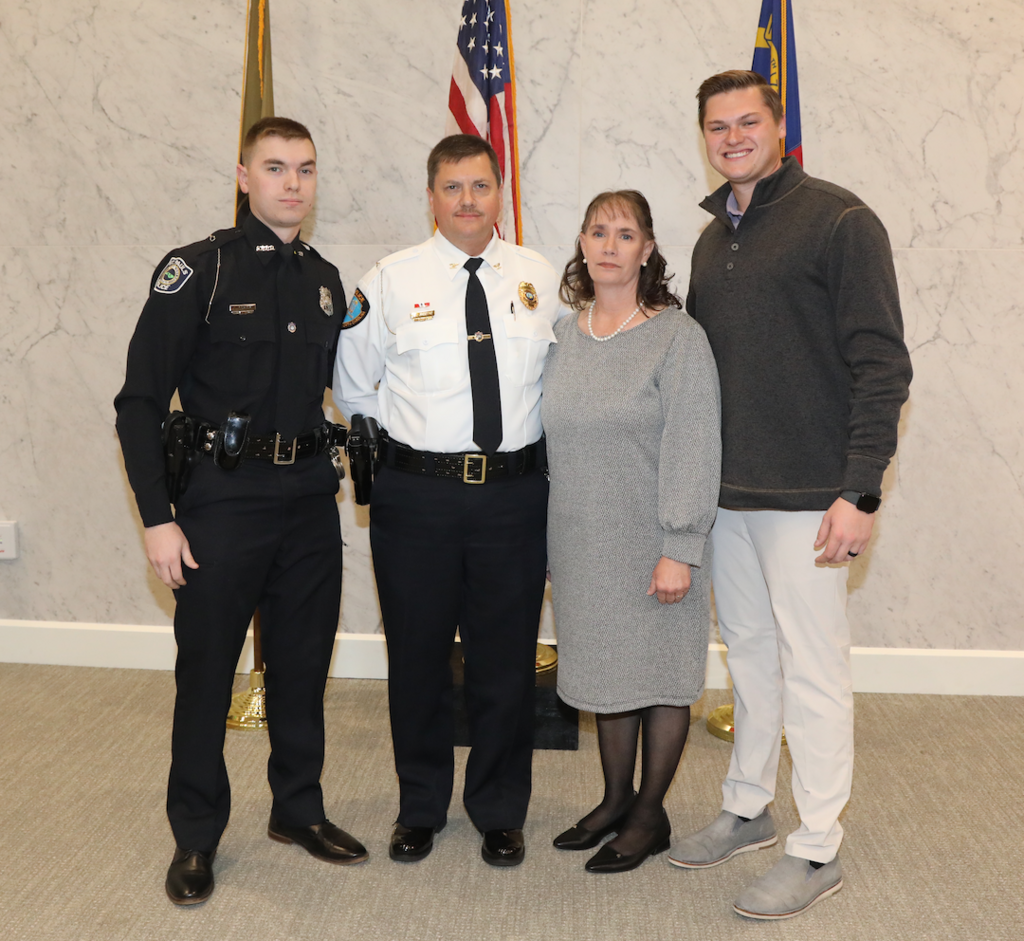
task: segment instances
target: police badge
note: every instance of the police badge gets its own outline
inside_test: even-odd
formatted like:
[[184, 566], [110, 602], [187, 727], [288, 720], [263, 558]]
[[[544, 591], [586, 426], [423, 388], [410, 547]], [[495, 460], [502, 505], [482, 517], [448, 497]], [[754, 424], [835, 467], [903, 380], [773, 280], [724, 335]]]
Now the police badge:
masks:
[[525, 282], [520, 283], [518, 291], [520, 299], [528, 309], [532, 311], [536, 309], [538, 305], [538, 299], [536, 290], [532, 283]]
[[332, 296], [331, 292], [326, 286], [321, 286], [319, 290], [320, 306], [324, 313], [329, 317], [333, 315], [334, 311]]

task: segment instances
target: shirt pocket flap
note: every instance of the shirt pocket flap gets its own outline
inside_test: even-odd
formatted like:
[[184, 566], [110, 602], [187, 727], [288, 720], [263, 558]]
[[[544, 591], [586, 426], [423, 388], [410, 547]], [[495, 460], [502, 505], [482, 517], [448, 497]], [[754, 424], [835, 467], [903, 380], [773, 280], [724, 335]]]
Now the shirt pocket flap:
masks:
[[403, 354], [413, 350], [426, 351], [443, 344], [457, 344], [459, 340], [459, 324], [453, 320], [432, 320], [421, 323], [409, 323], [399, 326], [395, 332], [397, 352]]
[[534, 316], [506, 315], [503, 319], [506, 337], [511, 338], [515, 337], [552, 343], [557, 342], [552, 326], [545, 318]]
[[274, 318], [255, 313], [244, 315], [215, 316], [210, 322], [210, 340], [214, 343], [228, 342], [241, 345], [245, 345], [254, 342], [277, 342]]

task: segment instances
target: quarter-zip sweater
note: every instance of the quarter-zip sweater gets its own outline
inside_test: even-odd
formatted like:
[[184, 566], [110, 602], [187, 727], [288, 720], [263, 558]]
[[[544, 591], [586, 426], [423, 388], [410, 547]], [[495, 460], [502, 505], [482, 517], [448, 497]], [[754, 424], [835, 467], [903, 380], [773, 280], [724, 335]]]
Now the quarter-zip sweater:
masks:
[[900, 409], [907, 396], [912, 370], [904, 339], [896, 278], [887, 234], [879, 218], [855, 194], [806, 174], [795, 159], [787, 157], [778, 171], [757, 183], [749, 205], [735, 230], [725, 208], [731, 185], [726, 183], [700, 204], [715, 217], [694, 246], [687, 310], [707, 332], [721, 378], [723, 455], [720, 506], [736, 509], [826, 510], [844, 489], [880, 495], [882, 476], [896, 447]]

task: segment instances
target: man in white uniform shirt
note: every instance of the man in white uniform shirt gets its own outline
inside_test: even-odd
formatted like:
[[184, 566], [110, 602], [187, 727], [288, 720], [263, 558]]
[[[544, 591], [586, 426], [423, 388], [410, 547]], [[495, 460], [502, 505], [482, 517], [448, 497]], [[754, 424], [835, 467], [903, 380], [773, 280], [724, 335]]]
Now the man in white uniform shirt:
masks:
[[536, 641], [546, 566], [546, 463], [540, 418], [541, 372], [558, 314], [558, 274], [541, 255], [498, 239], [494, 227], [502, 212], [501, 172], [493, 149], [479, 137], [455, 134], [440, 141], [428, 157], [428, 198], [438, 229], [427, 242], [384, 258], [360, 280], [344, 323], [336, 362], [334, 397], [347, 418], [360, 414], [381, 423], [381, 461], [370, 500], [370, 538], [389, 657], [389, 700], [401, 803], [389, 853], [396, 861], [418, 861], [431, 851], [435, 833], [444, 827], [453, 787], [454, 737], [451, 646], [458, 627], [465, 659], [465, 690], [471, 741], [464, 791], [466, 811], [483, 836], [482, 856], [490, 865], [515, 866], [525, 857], [522, 832], [531, 790]]

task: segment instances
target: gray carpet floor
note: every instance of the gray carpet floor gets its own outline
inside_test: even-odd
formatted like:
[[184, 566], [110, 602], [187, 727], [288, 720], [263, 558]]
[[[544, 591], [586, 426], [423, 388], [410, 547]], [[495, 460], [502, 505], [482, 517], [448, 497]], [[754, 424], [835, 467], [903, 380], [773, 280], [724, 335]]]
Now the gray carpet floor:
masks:
[[[162, 880], [174, 845], [163, 813], [174, 677], [158, 672], [0, 664], [0, 938], [11, 941], [147, 941], [151, 939], [421, 941], [682, 941], [756, 938], [816, 941], [1007, 941], [1024, 938], [1024, 823], [1021, 806], [1024, 771], [1024, 699], [857, 695], [857, 761], [852, 802], [843, 817], [845, 889], [797, 919], [778, 923], [748, 922], [730, 911], [734, 895], [782, 854], [782, 844], [701, 873], [678, 870], [661, 855], [626, 875], [590, 875], [581, 868], [588, 854], [558, 852], [550, 838], [585, 812], [599, 797], [601, 781], [592, 716], [583, 717], [579, 752], [537, 751], [525, 864], [515, 869], [494, 869], [480, 860], [479, 839], [457, 798], [432, 856], [415, 866], [391, 863], [385, 851], [397, 804], [383, 681], [331, 680], [326, 697], [328, 748], [323, 780], [330, 817], [367, 843], [372, 859], [359, 867], [333, 867], [265, 837], [270, 797], [265, 780], [266, 734], [229, 731], [226, 750], [234, 797], [233, 813], [215, 864], [217, 891], [207, 904], [179, 910], [166, 899]], [[703, 719], [730, 695], [710, 690], [694, 708], [691, 736], [666, 806], [677, 835], [699, 828], [716, 816], [730, 746], [706, 734]], [[797, 826], [785, 751], [774, 813], [782, 834]], [[459, 776], [467, 750], [456, 750]]]

